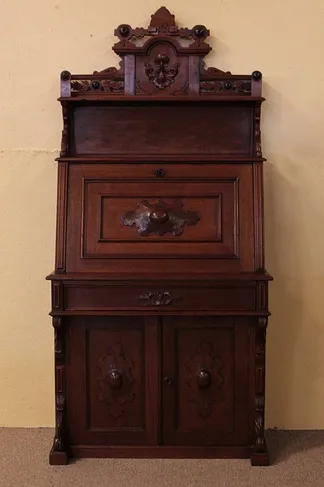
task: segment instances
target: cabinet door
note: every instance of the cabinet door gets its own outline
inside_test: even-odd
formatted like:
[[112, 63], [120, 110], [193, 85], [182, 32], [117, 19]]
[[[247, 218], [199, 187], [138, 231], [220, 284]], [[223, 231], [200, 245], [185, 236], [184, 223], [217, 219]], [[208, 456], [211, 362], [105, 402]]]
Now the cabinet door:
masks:
[[157, 409], [158, 405], [157, 380], [157, 326], [155, 318], [113, 316], [109, 317], [97, 317], [76, 317], [71, 319], [70, 333], [67, 339], [67, 411], [69, 440], [72, 445], [110, 445], [157, 444]]
[[163, 444], [207, 445], [247, 444], [249, 440], [249, 334], [248, 322], [235, 322], [233, 317], [205, 317], [163, 317], [163, 373], [164, 377], [162, 389], [163, 427]]

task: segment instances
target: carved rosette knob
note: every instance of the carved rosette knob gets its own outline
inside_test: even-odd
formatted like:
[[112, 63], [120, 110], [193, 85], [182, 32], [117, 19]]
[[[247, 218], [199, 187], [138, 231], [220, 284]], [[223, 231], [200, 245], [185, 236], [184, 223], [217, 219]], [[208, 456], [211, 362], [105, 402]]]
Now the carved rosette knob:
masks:
[[210, 386], [211, 382], [211, 375], [209, 371], [205, 369], [202, 369], [198, 372], [197, 377], [197, 384], [200, 390], [201, 389], [206, 389]]
[[112, 369], [109, 374], [108, 378], [108, 382], [111, 389], [117, 390], [121, 388], [123, 381], [122, 374], [116, 369]]

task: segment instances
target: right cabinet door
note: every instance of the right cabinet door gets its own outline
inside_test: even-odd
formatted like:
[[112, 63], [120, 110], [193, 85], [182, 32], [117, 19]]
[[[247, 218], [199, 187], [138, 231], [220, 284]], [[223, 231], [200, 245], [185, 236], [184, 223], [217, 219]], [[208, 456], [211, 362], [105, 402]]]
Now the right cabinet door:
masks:
[[163, 341], [162, 434], [164, 444], [183, 445], [245, 445], [249, 443], [250, 384], [249, 357], [250, 353], [249, 326], [248, 320], [229, 317], [206, 316], [200, 317], [170, 316], [163, 318]]

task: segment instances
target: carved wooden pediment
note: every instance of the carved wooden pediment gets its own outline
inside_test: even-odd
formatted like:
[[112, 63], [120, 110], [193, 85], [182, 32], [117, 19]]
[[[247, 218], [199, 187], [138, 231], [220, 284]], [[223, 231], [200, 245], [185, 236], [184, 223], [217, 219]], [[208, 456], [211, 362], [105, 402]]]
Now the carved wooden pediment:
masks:
[[114, 31], [119, 41], [113, 46], [113, 50], [121, 57], [120, 68], [112, 67], [99, 71], [94, 71], [92, 75], [73, 75], [67, 71], [63, 71], [61, 75], [61, 97], [81, 97], [92, 96], [131, 95], [160, 97], [175, 96], [261, 96], [261, 74], [258, 70], [249, 75], [235, 75], [213, 67], [205, 68], [204, 57], [210, 52], [211, 48], [207, 41], [210, 32], [204, 25], [198, 24], [191, 28], [179, 28], [175, 21], [175, 17], [164, 5], [152, 15], [150, 24], [146, 27], [133, 27], [127, 23], [120, 24]]

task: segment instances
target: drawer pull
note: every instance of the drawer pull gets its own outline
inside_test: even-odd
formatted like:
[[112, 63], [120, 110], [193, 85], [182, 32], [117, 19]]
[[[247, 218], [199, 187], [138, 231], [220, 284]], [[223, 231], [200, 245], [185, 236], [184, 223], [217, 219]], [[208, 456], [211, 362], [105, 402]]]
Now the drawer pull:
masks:
[[158, 199], [150, 203], [148, 200], [142, 200], [137, 204], [137, 208], [133, 211], [127, 211], [121, 216], [121, 220], [125, 226], [136, 226], [138, 235], [145, 236], [154, 233], [159, 236], [170, 233], [175, 236], [182, 235], [185, 223], [188, 226], [195, 225], [200, 219], [199, 213], [195, 211], [188, 211], [183, 208], [183, 204], [181, 200], [175, 200], [170, 204]]
[[157, 178], [162, 178], [166, 176], [167, 175], [167, 171], [166, 170], [162, 168], [159, 168], [155, 170], [155, 174]]
[[173, 297], [170, 292], [150, 292], [146, 293], [142, 293], [138, 298], [140, 300], [144, 300], [148, 301], [147, 305], [160, 306], [171, 305], [174, 299], [181, 299], [178, 297]]
[[112, 369], [109, 374], [108, 379], [111, 389], [117, 390], [121, 388], [123, 382], [123, 378], [121, 373], [116, 369]]
[[154, 223], [164, 223], [168, 221], [169, 219], [169, 215], [166, 211], [158, 209], [149, 214], [149, 219]]
[[211, 380], [211, 375], [209, 371], [205, 369], [202, 369], [198, 372], [197, 377], [197, 382], [199, 389], [206, 389], [210, 386]]

